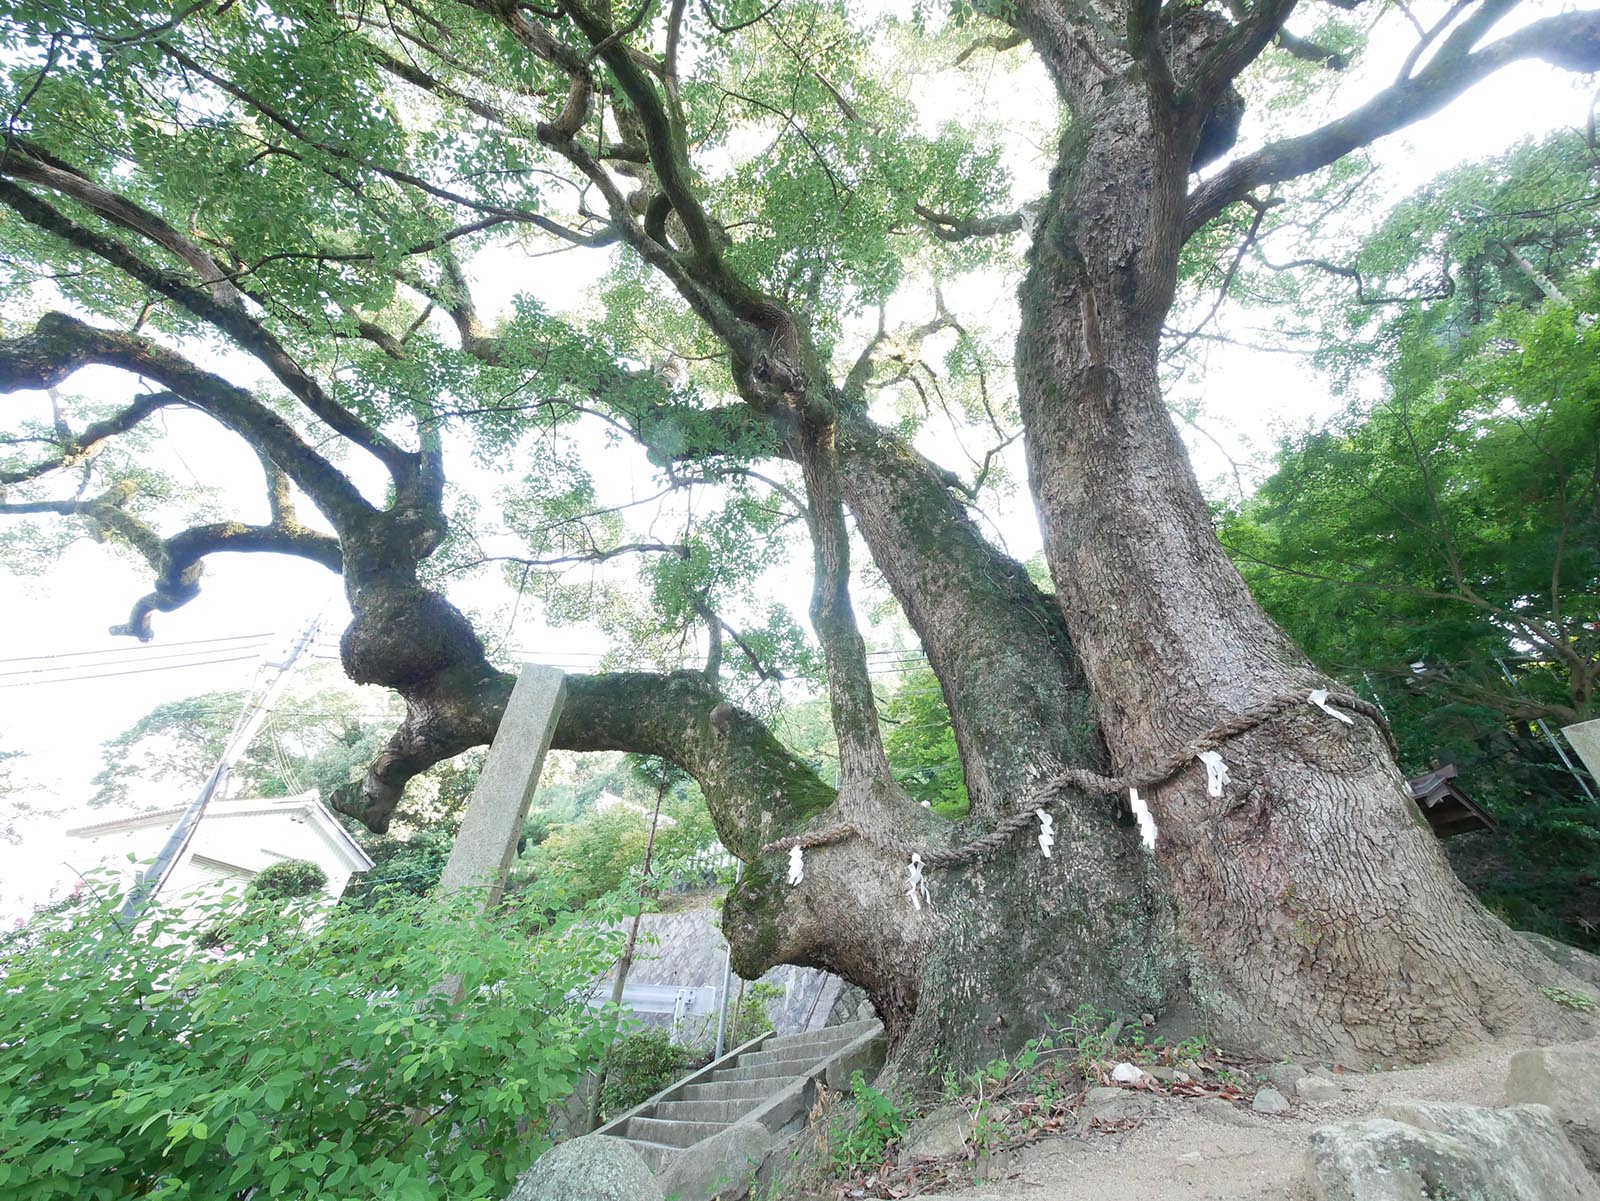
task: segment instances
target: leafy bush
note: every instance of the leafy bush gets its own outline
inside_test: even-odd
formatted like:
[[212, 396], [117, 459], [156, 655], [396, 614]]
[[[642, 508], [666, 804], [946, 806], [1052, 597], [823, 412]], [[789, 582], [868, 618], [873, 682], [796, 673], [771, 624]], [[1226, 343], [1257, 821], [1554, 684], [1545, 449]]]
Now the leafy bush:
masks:
[[250, 882], [248, 894], [256, 899], [274, 899], [289, 900], [313, 896], [321, 892], [328, 884], [328, 877], [322, 868], [312, 861], [290, 859], [271, 864], [255, 875]]
[[[548, 923], [536, 891], [488, 917], [474, 914], [470, 902], [390, 897], [365, 908], [335, 908], [315, 939], [288, 932], [280, 921], [251, 928], [252, 910], [230, 924], [230, 956], [192, 954], [194, 930], [216, 920], [157, 914], [130, 935], [117, 928], [113, 903], [88, 903], [46, 920], [25, 945], [12, 944], [0, 974], [0, 1194], [15, 1201], [45, 1199], [306, 1197], [499, 1198], [546, 1143], [547, 1113], [601, 1057], [613, 1021], [580, 1001], [617, 953], [617, 906]], [[453, 1004], [438, 983], [453, 974], [461, 980], [462, 1000]]]
[[784, 993], [783, 987], [770, 983], [758, 981], [746, 986], [733, 1018], [727, 1044], [729, 1048], [736, 1047], [773, 1028], [768, 1002], [782, 997]]
[[394, 895], [426, 896], [442, 875], [453, 845], [453, 837], [429, 831], [403, 838], [388, 836], [362, 839], [363, 848], [374, 861], [374, 867], [351, 878], [340, 900], [341, 906], [359, 908], [373, 903], [377, 898]]
[[840, 1174], [883, 1161], [888, 1144], [904, 1136], [906, 1129], [906, 1114], [891, 1096], [867, 1084], [862, 1072], [857, 1070], [851, 1076], [851, 1093], [854, 1104], [854, 1120], [851, 1125], [836, 1125], [831, 1133], [831, 1161], [835, 1172]]
[[601, 1095], [601, 1112], [606, 1121], [638, 1105], [664, 1088], [702, 1058], [700, 1052], [672, 1043], [668, 1030], [647, 1028], [624, 1035], [613, 1044], [607, 1062], [607, 1072]]

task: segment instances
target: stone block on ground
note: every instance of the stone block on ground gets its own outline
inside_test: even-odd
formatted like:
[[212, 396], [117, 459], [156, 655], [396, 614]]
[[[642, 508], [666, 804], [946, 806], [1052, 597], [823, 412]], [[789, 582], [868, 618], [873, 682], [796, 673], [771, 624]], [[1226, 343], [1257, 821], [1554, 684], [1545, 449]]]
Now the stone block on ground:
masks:
[[1510, 1104], [1531, 1103], [1549, 1106], [1563, 1125], [1568, 1136], [1583, 1155], [1592, 1171], [1600, 1176], [1600, 1049], [1590, 1046], [1551, 1046], [1520, 1051], [1511, 1058], [1506, 1085], [1506, 1099]]
[[963, 1105], [948, 1105], [939, 1107], [910, 1125], [902, 1141], [904, 1158], [909, 1161], [949, 1158], [963, 1153], [974, 1126], [974, 1120]]
[[1081, 1118], [1085, 1123], [1100, 1120], [1112, 1122], [1146, 1118], [1154, 1113], [1158, 1105], [1157, 1098], [1147, 1093], [1115, 1087], [1096, 1087], [1088, 1090], [1082, 1103]]
[[661, 1193], [671, 1201], [739, 1201], [747, 1196], [758, 1171], [771, 1151], [781, 1141], [758, 1122], [742, 1121], [678, 1153], [657, 1181]]
[[1335, 1081], [1314, 1075], [1307, 1075], [1298, 1080], [1294, 1087], [1294, 1094], [1297, 1100], [1304, 1103], [1325, 1104], [1338, 1100], [1343, 1092], [1342, 1087]]
[[1260, 1129], [1267, 1126], [1265, 1120], [1219, 1097], [1204, 1097], [1189, 1103], [1191, 1111], [1202, 1118], [1216, 1124], [1251, 1129]]
[[1385, 1105], [1383, 1117], [1322, 1127], [1312, 1135], [1308, 1159], [1310, 1182], [1316, 1201], [1419, 1201], [1448, 1198], [1454, 1201], [1600, 1201], [1600, 1186], [1588, 1172], [1551, 1111], [1542, 1105], [1491, 1109], [1452, 1103], [1392, 1102]]
[[548, 1151], [518, 1178], [506, 1201], [665, 1201], [665, 1194], [645, 1161], [629, 1143], [622, 1139], [599, 1135], [587, 1135], [560, 1144]]
[[1258, 1074], [1265, 1077], [1271, 1086], [1285, 1096], [1292, 1095], [1295, 1083], [1306, 1074], [1305, 1069], [1292, 1063], [1278, 1063], [1268, 1067]]
[[1271, 1116], [1282, 1116], [1291, 1112], [1291, 1106], [1286, 1096], [1275, 1087], [1262, 1087], [1252, 1100], [1250, 1108], [1254, 1113]]

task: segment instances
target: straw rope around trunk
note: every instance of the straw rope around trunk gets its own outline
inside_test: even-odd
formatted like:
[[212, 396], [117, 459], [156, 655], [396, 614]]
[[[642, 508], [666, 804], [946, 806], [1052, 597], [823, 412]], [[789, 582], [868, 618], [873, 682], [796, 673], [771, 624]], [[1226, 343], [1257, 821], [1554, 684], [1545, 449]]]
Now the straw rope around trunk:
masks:
[[[1057, 808], [1073, 793], [1111, 794], [1161, 785], [1197, 760], [1199, 756], [1293, 709], [1311, 703], [1306, 692], [1282, 693], [1251, 707], [1190, 740], [1148, 771], [1135, 775], [1110, 777], [1082, 768], [1069, 768], [1052, 778], [986, 834], [956, 848], [938, 848], [898, 842], [864, 830], [847, 821], [769, 842], [760, 849], [761, 856], [800, 847], [803, 851], [856, 837], [894, 857], [903, 859], [917, 853], [925, 867], [949, 869], [974, 862], [1004, 847], [1019, 831], [1038, 828], [1037, 810]], [[1370, 719], [1382, 735], [1392, 755], [1398, 756], [1398, 748], [1383, 712], [1374, 704], [1351, 694], [1329, 693], [1325, 703]]]

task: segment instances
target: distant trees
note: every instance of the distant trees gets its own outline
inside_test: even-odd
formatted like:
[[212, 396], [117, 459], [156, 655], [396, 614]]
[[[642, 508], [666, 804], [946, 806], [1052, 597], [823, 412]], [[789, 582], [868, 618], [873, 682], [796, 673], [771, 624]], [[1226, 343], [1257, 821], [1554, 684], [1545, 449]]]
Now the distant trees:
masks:
[[[1284, 447], [1274, 474], [1221, 527], [1221, 538], [1261, 603], [1320, 665], [1377, 697], [1389, 711], [1408, 771], [1455, 762], [1465, 788], [1501, 818], [1502, 839], [1456, 858], [1480, 892], [1516, 923], [1590, 943], [1600, 934], [1600, 814], [1548, 744], [1547, 729], [1600, 715], [1600, 284], [1591, 268], [1600, 233], [1595, 159], [1582, 138], [1570, 132], [1449, 174], [1402, 205], [1355, 259], [1362, 289], [1346, 310], [1351, 336], [1322, 355], [1337, 380], [1376, 368], [1387, 386], [1377, 403], [1356, 401], [1341, 419]], [[1406, 300], [1405, 282], [1421, 279], [1426, 299]]]

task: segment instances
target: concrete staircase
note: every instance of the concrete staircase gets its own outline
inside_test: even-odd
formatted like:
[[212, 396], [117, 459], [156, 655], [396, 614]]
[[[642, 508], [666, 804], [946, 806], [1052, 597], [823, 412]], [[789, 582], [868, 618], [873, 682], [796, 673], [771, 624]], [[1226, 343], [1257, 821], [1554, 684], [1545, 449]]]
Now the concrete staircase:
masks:
[[882, 1025], [874, 1019], [800, 1034], [777, 1036], [769, 1032], [723, 1056], [595, 1132], [626, 1139], [659, 1176], [669, 1172], [700, 1146], [737, 1123], [757, 1122], [772, 1136], [784, 1135], [802, 1124], [815, 1096], [815, 1082], [825, 1080], [831, 1088], [848, 1087], [849, 1072], [875, 1069], [883, 1060]]

